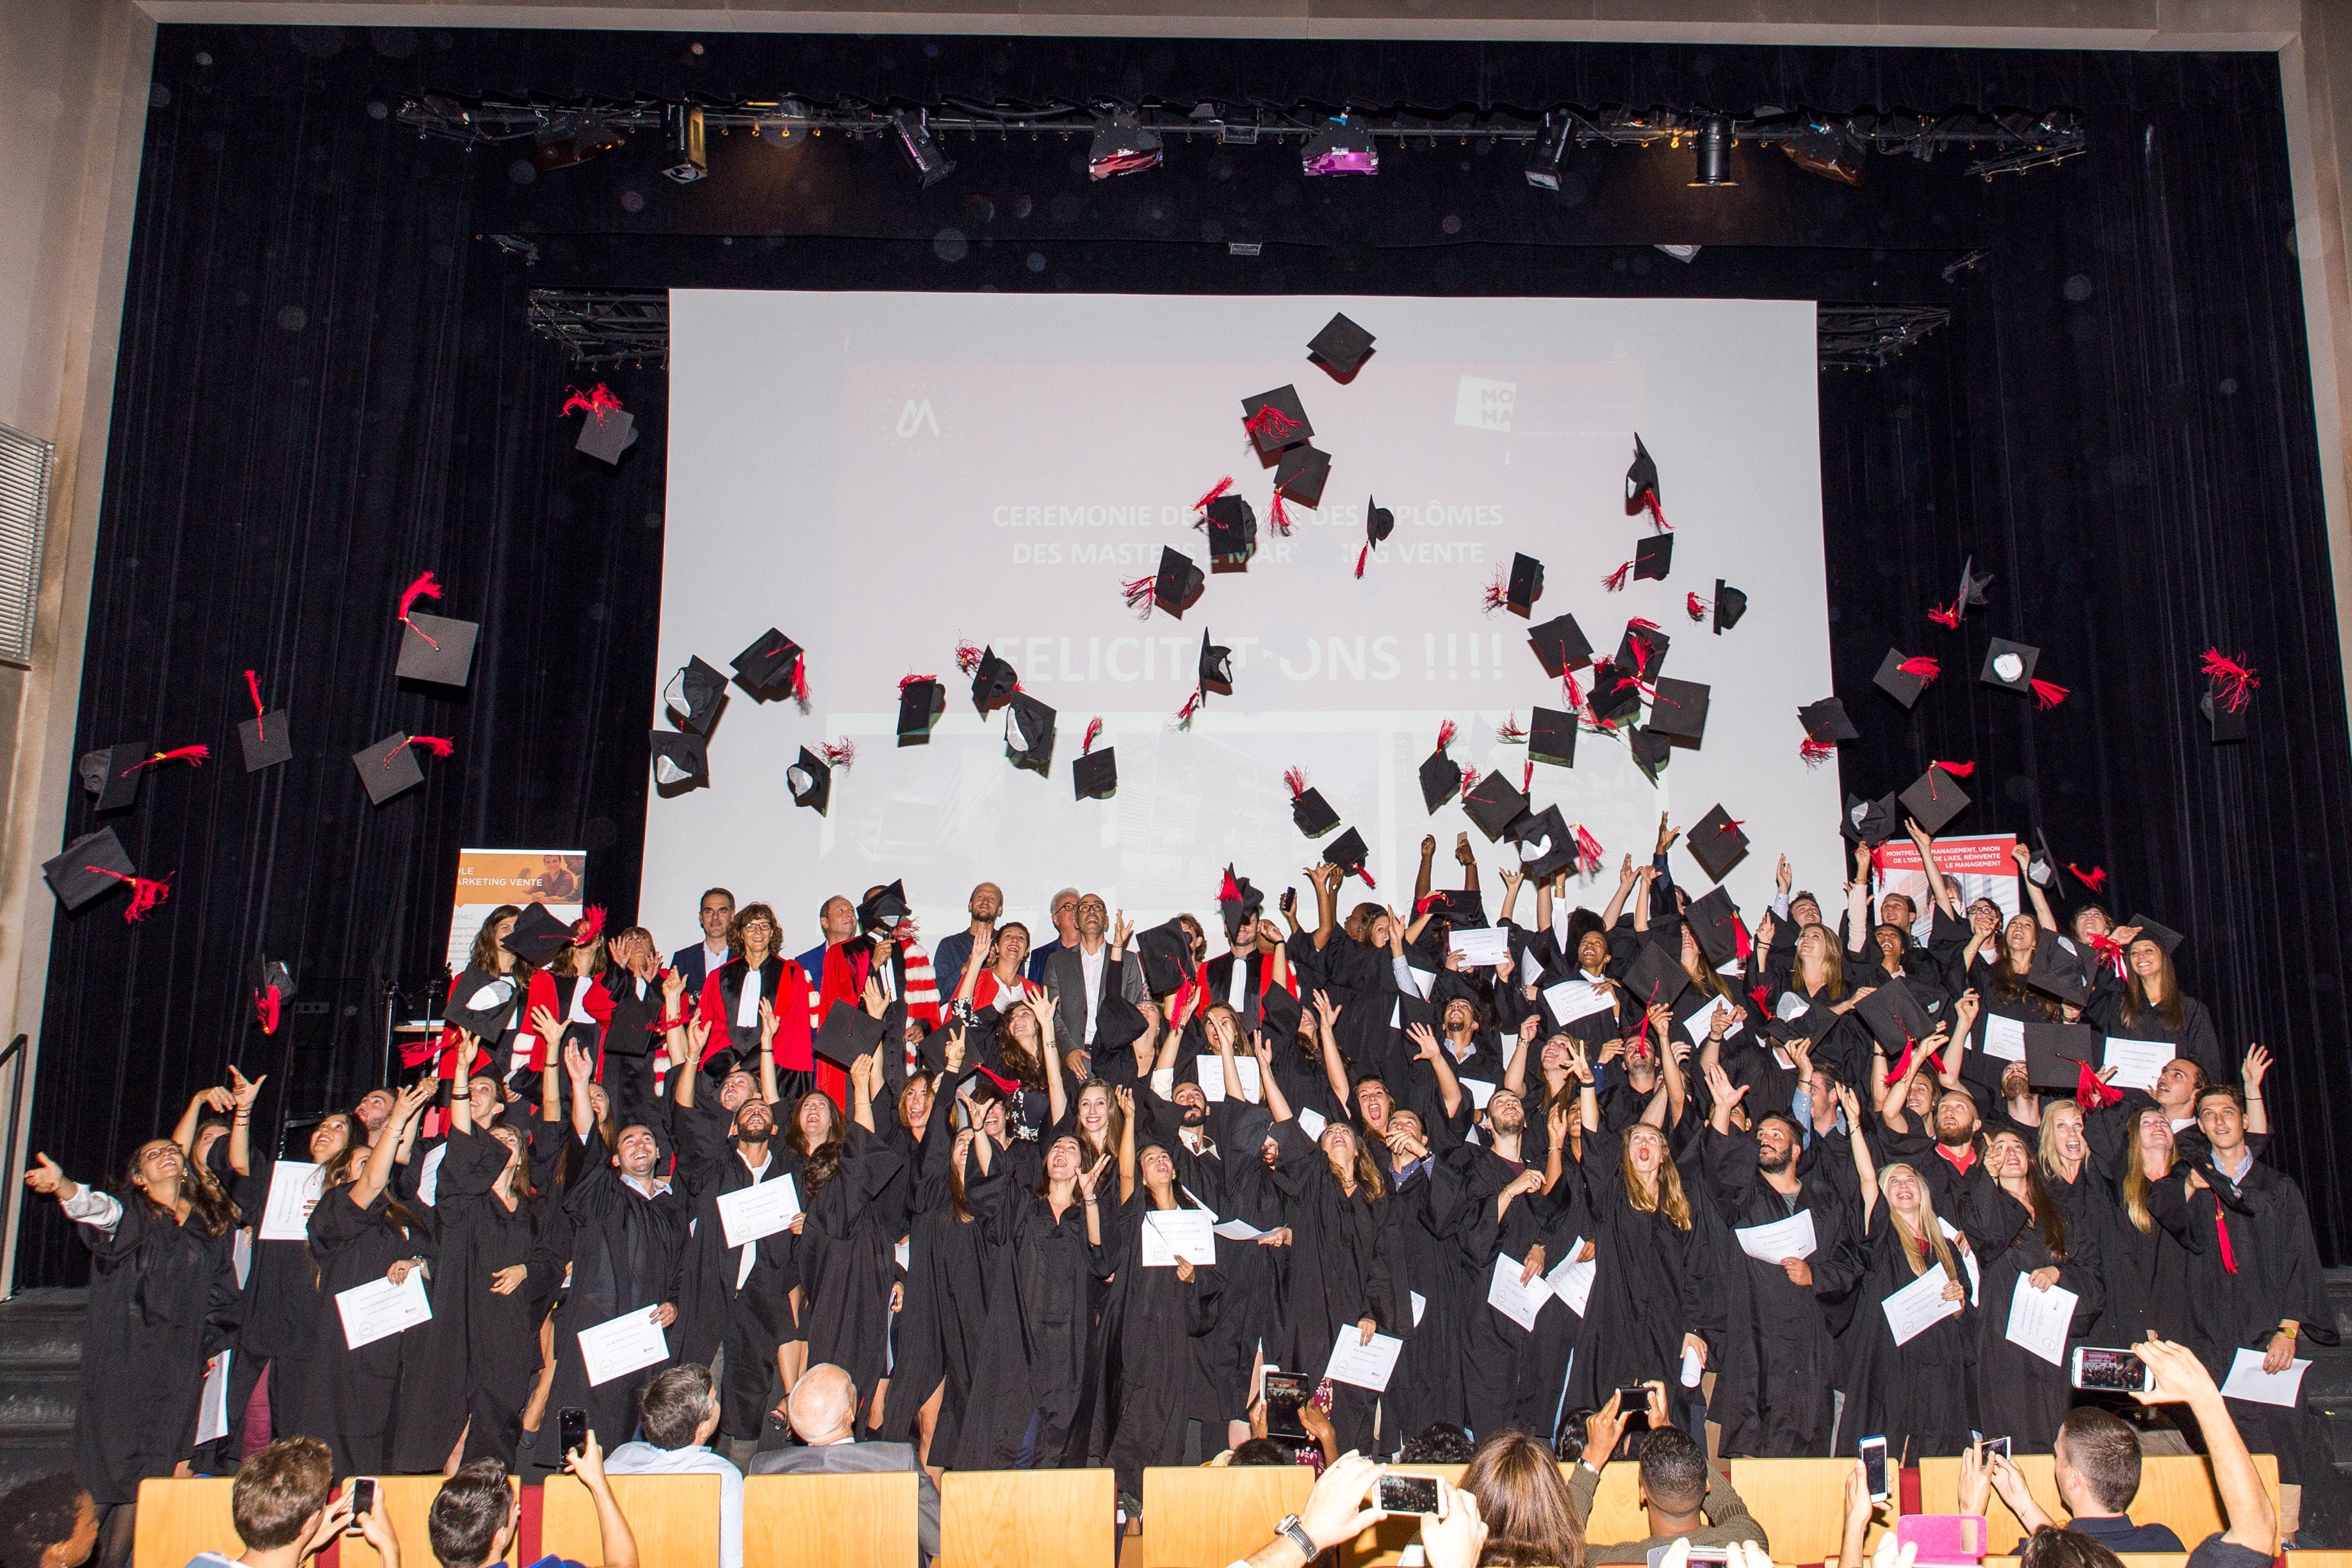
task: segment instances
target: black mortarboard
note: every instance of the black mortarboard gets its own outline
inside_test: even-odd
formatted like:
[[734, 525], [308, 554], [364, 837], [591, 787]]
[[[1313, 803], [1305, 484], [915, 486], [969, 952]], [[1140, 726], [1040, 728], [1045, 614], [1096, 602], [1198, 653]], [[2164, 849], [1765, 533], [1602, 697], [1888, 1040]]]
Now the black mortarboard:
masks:
[[1713, 807], [1685, 836], [1685, 845], [1712, 879], [1719, 883], [1731, 868], [1748, 852], [1748, 839], [1720, 804]]
[[1743, 591], [1717, 578], [1716, 584], [1716, 594], [1713, 605], [1712, 631], [1717, 635], [1735, 626], [1748, 607], [1748, 597]]
[[[1125, 997], [1119, 988], [1106, 985], [1097, 1005], [1094, 1047], [1097, 1052], [1110, 1053], [1129, 1045], [1143, 1035], [1148, 1026], [1140, 1010]], [[1139, 958], [1125, 962], [1139, 962]]]
[[290, 760], [292, 753], [290, 733], [285, 710], [269, 710], [239, 724], [238, 735], [245, 771], [250, 773]]
[[1657, 941], [1644, 941], [1622, 983], [1629, 996], [1638, 1008], [1661, 1004], [1671, 1007], [1691, 983], [1676, 956]]
[[108, 812], [126, 808], [135, 802], [143, 771], [137, 765], [145, 759], [145, 748], [136, 744], [120, 744], [82, 754], [76, 768], [83, 788], [96, 798], [95, 810]]
[[256, 959], [248, 970], [249, 985], [257, 994], [275, 988], [281, 1002], [292, 999], [299, 994], [291, 966], [284, 961], [263, 957]]
[[708, 783], [708, 742], [703, 735], [691, 731], [656, 730], [649, 732], [655, 779], [657, 785], [670, 787]]
[[1638, 542], [1633, 561], [1635, 580], [1664, 580], [1669, 574], [1675, 536], [1671, 534], [1658, 534], [1643, 538]]
[[971, 697], [977, 712], [983, 716], [1002, 706], [1012, 697], [1019, 680], [1017, 672], [1008, 662], [994, 655], [992, 647], [984, 647], [974, 671], [971, 688]]
[[860, 1058], [873, 1053], [881, 1047], [887, 1032], [887, 1019], [873, 1017], [860, 1006], [837, 999], [826, 1014], [812, 1043], [814, 1055], [845, 1071]]
[[1230, 647], [1211, 643], [1209, 632], [1204, 631], [1197, 668], [1197, 678], [1201, 685], [1222, 694], [1230, 694], [1233, 678]]
[[1645, 727], [1633, 730], [1628, 735], [1629, 749], [1633, 761], [1654, 785], [1669, 760], [1672, 748], [1672, 736], [1664, 731]]
[[1487, 927], [1488, 923], [1480, 894], [1475, 889], [1434, 889], [1425, 896], [1424, 902], [1435, 920], [1453, 929], [1475, 929]]
[[1898, 797], [1906, 812], [1930, 836], [1935, 835], [1970, 804], [1970, 798], [1959, 786], [1958, 781], [1939, 766], [1932, 765]]
[[945, 689], [936, 679], [908, 679], [901, 682], [897, 732], [899, 746], [927, 743], [934, 720], [944, 710]]
[[1342, 313], [1338, 313], [1308, 342], [1310, 354], [1343, 381], [1353, 374], [1371, 351], [1375, 337]]
[[1618, 670], [1637, 674], [1645, 680], [1654, 679], [1661, 673], [1673, 640], [1670, 635], [1654, 626], [1636, 624], [1629, 619], [1612, 663]]
[[1625, 501], [1628, 513], [1643, 510], [1646, 497], [1659, 496], [1659, 474], [1655, 464], [1636, 432], [1634, 458], [1626, 473], [1625, 483]]
[[1172, 616], [1181, 616], [1183, 611], [1200, 594], [1205, 583], [1205, 576], [1201, 567], [1189, 557], [1171, 547], [1163, 547], [1161, 560], [1154, 580], [1151, 595], [1152, 603]]
[[396, 732], [352, 755], [372, 804], [380, 805], [423, 783], [423, 774], [411, 748], [409, 736], [404, 732]]
[[1641, 690], [1629, 667], [1622, 669], [1611, 661], [1601, 661], [1593, 667], [1589, 703], [1594, 720], [1612, 720], [1637, 711], [1642, 700]]
[[2021, 693], [2029, 691], [2039, 652], [2037, 647], [1994, 637], [1990, 642], [1979, 679], [1981, 682]]
[[1114, 748], [1107, 747], [1099, 752], [1087, 752], [1074, 761], [1072, 773], [1075, 797], [1078, 799], [1107, 799], [1117, 788], [1117, 770]]
[[856, 911], [857, 929], [862, 934], [880, 928], [895, 929], [897, 922], [909, 912], [901, 880], [896, 879], [877, 890], [858, 905]]
[[2028, 1020], [2023, 1026], [2023, 1043], [2029, 1086], [2034, 1089], [2072, 1094], [2079, 1085], [2081, 1066], [2089, 1065], [2095, 1073], [2102, 1064], [2105, 1040], [2100, 1030], [2090, 1026]]
[[1719, 886], [1689, 905], [1685, 917], [1709, 967], [1718, 967], [1739, 955], [1739, 922], [1737, 910], [1727, 891]]
[[1874, 988], [1862, 998], [1856, 1008], [1872, 1035], [1891, 1059], [1898, 1058], [1907, 1043], [1923, 1041], [1933, 1032], [1934, 1025], [1905, 978], [1896, 976], [1878, 981]]
[[480, 1041], [494, 1043], [502, 1038], [524, 994], [520, 976], [499, 974], [469, 964], [460, 975], [445, 1010], [445, 1022], [475, 1036]]
[[1505, 591], [1504, 604], [1523, 616], [1528, 615], [1535, 600], [1542, 595], [1544, 570], [1540, 560], [1523, 553], [1514, 553]]
[[1324, 847], [1323, 862], [1339, 867], [1344, 872], [1362, 874], [1368, 856], [1368, 849], [1359, 831], [1350, 826]]
[[78, 910], [116, 889], [131, 885], [121, 879], [135, 878], [136, 869], [112, 827], [109, 826], [70, 841], [58, 855], [43, 864], [43, 874], [58, 901], [69, 911]]
[[1015, 765], [1033, 767], [1041, 772], [1049, 770], [1055, 738], [1056, 710], [1024, 691], [1015, 691], [1006, 710], [1006, 747]]
[[1703, 740], [1712, 689], [1706, 684], [1667, 678], [1654, 681], [1655, 694], [1649, 713], [1648, 727], [1695, 743]]
[[1427, 812], [1433, 814], [1459, 791], [1462, 783], [1461, 767], [1453, 761], [1442, 745], [1421, 763], [1418, 773], [1419, 782]]
[[763, 700], [782, 696], [801, 683], [798, 678], [804, 654], [800, 646], [772, 626], [731, 660], [733, 669], [744, 688]]
[[1532, 711], [1527, 742], [1530, 757], [1537, 762], [1560, 766], [1573, 766], [1579, 721], [1575, 714], [1537, 706]]
[[2248, 738], [2249, 727], [2245, 708], [2232, 710], [2225, 699], [2217, 696], [2210, 687], [2199, 697], [2199, 711], [2209, 722], [2210, 744], [2221, 744], [2242, 742]]
[[696, 656], [690, 656], [688, 662], [673, 676], [664, 689], [664, 704], [678, 723], [695, 731], [706, 733], [725, 699], [726, 676]]
[[1842, 833], [1848, 840], [1874, 847], [1890, 837], [1897, 826], [1895, 797], [1890, 795], [1873, 800], [1849, 795], [1846, 798], [1841, 826]]
[[616, 466], [622, 456], [638, 439], [633, 415], [624, 410], [611, 409], [585, 419], [574, 448], [609, 465]]
[[1479, 777], [1473, 787], [1464, 793], [1463, 803], [1465, 813], [1491, 842], [1499, 840], [1513, 822], [1529, 809], [1528, 797], [1512, 784], [1502, 769], [1494, 769]]
[[1312, 508], [1318, 505], [1329, 474], [1330, 456], [1308, 444], [1301, 444], [1284, 450], [1277, 467], [1275, 487], [1282, 498]]
[[[1386, 540], [1393, 531], [1394, 521], [1392, 512], [1390, 509], [1380, 507], [1372, 498], [1368, 496], [1366, 513], [1366, 551]], [[1357, 575], [1361, 576], [1361, 557]]]
[[1339, 818], [1318, 789], [1305, 786], [1302, 773], [1293, 784], [1293, 822], [1303, 835], [1314, 838], [1338, 826]]
[[1261, 457], [1277, 452], [1287, 447], [1308, 439], [1314, 433], [1294, 385], [1286, 384], [1242, 401], [1244, 426]]
[[[1268, 1038], [1278, 1044], [1289, 1041], [1298, 1034], [1302, 1015], [1300, 1002], [1286, 986], [1275, 985], [1268, 987], [1260, 999], [1262, 1027]], [[1237, 1140], [1234, 1146], [1238, 1149], [1260, 1146], [1262, 1139], [1256, 1144]], [[1097, 1038], [1101, 1035], [1098, 1019]]]
[[1530, 629], [1528, 639], [1547, 674], [1557, 679], [1569, 669], [1590, 662], [1593, 650], [1572, 614], [1564, 614]]
[[476, 622], [412, 612], [403, 618], [396, 679], [461, 688], [467, 683], [478, 631]]
[[1229, 942], [1237, 936], [1240, 921], [1254, 916], [1263, 909], [1265, 900], [1263, 892], [1252, 885], [1246, 878], [1237, 876], [1230, 865], [1225, 869], [1225, 882], [1234, 896], [1226, 897], [1223, 889], [1218, 901], [1223, 924]]
[[2058, 933], [2044, 930], [2037, 931], [2037, 942], [2025, 979], [2027, 985], [2080, 1008], [2088, 1006], [2091, 994], [2081, 972], [2081, 965], [2062, 946]]
[[812, 808], [823, 816], [829, 807], [832, 767], [823, 757], [804, 746], [800, 749], [797, 762], [787, 768], [785, 776], [788, 791], [795, 805]]
[[551, 912], [544, 903], [532, 902], [525, 906], [511, 932], [499, 944], [518, 957], [537, 965], [543, 965], [560, 951], [573, 944], [573, 927]]
[[1251, 553], [1256, 536], [1256, 516], [1247, 500], [1237, 494], [1226, 493], [1211, 501], [1204, 511], [1211, 556], [1224, 558], [1243, 557]]
[[1806, 731], [1808, 738], [1817, 742], [1829, 743], [1859, 739], [1859, 733], [1851, 721], [1840, 700], [1832, 697], [1801, 708], [1798, 716]]
[[2139, 939], [2155, 941], [2168, 956], [2171, 955], [2185, 939], [2183, 935], [2144, 915], [2135, 914], [2126, 924], [2138, 928]]
[[1902, 668], [1908, 661], [1900, 649], [1890, 648], [1874, 678], [1874, 683], [1906, 710], [1913, 707], [1926, 688], [1926, 679]]
[[1142, 965], [1146, 991], [1153, 996], [1162, 996], [1180, 989], [1191, 970], [1191, 935], [1182, 925], [1174, 919], [1139, 933], [1135, 947]]
[[1994, 579], [1991, 574], [1978, 574], [1973, 572], [1973, 556], [1966, 561], [1953, 606], [1956, 619], [1964, 619], [1969, 607], [1984, 607], [1987, 604], [1984, 591]]
[[1556, 805], [1549, 805], [1538, 811], [1521, 816], [1510, 825], [1507, 833], [1517, 849], [1522, 875], [1538, 883], [1578, 864], [1576, 835]]

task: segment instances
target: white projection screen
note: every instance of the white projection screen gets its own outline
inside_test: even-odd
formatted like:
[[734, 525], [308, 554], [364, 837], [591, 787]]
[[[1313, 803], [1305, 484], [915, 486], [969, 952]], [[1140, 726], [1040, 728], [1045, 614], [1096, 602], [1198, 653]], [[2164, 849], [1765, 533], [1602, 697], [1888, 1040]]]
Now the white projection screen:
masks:
[[[1672, 637], [1663, 673], [1713, 688], [1703, 745], [1678, 748], [1654, 787], [1618, 741], [1584, 734], [1571, 769], [1538, 764], [1533, 790], [1606, 847], [1607, 870], [1575, 884], [1579, 900], [1602, 906], [1623, 853], [1646, 860], [1662, 809], [1686, 828], [1719, 801], [1755, 844], [1727, 883], [1752, 920], [1768, 900], [1778, 852], [1825, 893], [1842, 884], [1836, 770], [1804, 765], [1796, 708], [1831, 694], [1817, 430], [1814, 304], [1803, 301], [688, 291], [671, 293], [671, 395], [660, 650], [663, 680], [695, 654], [721, 668], [772, 625], [809, 649], [810, 709], [731, 690], [709, 739], [710, 785], [677, 794], [650, 784], [641, 916], [668, 948], [692, 941], [698, 893], [713, 883], [778, 908], [788, 953], [815, 942], [820, 900], [900, 877], [931, 941], [960, 926], [971, 886], [991, 879], [1042, 943], [1050, 893], [1066, 884], [1097, 891], [1142, 924], [1189, 910], [1215, 930], [1214, 891], [1228, 860], [1275, 899], [1321, 855], [1293, 826], [1284, 770], [1297, 764], [1369, 845], [1377, 893], [1350, 879], [1341, 899], [1408, 903], [1421, 838], [1438, 837], [1437, 886], [1459, 886], [1454, 835], [1471, 831], [1492, 918], [1510, 847], [1488, 843], [1454, 802], [1425, 813], [1416, 771], [1450, 718], [1457, 763], [1520, 776], [1527, 749], [1496, 741], [1499, 721], [1562, 704], [1515, 614], [1483, 610], [1483, 590], [1519, 551], [1547, 568], [1533, 622], [1570, 612], [1603, 656], [1637, 616]], [[1182, 619], [1129, 609], [1120, 584], [1152, 572], [1166, 544], [1210, 564], [1192, 503], [1226, 474], [1259, 515], [1258, 552], [1243, 571], [1217, 570]], [[1242, 429], [1243, 397], [1294, 383], [1331, 469], [1323, 501], [1280, 538], [1268, 522], [1272, 478]], [[1003, 713], [980, 718], [953, 657], [963, 639], [992, 645], [1059, 721], [1047, 777], [1007, 761]], [[1622, 500], [1636, 430], [1656, 460], [1675, 544], [1671, 576], [1609, 593], [1602, 581], [1653, 529]], [[857, 747], [824, 816], [792, 805], [782, 776], [803, 745], [845, 737]], [[1305, 343], [1339, 310], [1377, 335], [1375, 353], [1345, 385], [1307, 358]], [[898, 682], [911, 672], [946, 680], [949, 707], [927, 745], [895, 743]], [[1234, 691], [1178, 729], [1204, 630], [1234, 650]], [[1075, 800], [1070, 766], [1095, 716], [1118, 764], [1113, 799]], [[1686, 593], [1711, 598], [1721, 577], [1750, 595], [1745, 619], [1720, 637], [1685, 615]], [[1395, 531], [1355, 578], [1368, 497], [1394, 511]], [[1696, 892], [1714, 884], [1680, 846], [1672, 872]]]

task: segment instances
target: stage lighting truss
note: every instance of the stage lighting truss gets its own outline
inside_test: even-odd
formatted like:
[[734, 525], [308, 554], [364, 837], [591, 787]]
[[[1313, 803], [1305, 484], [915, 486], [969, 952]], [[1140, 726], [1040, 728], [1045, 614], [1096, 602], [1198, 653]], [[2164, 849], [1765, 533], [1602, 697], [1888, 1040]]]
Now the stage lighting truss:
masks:
[[625, 363], [666, 364], [669, 329], [667, 294], [596, 289], [534, 289], [528, 292], [527, 318], [533, 330], [562, 343], [572, 364], [583, 366]]
[[1944, 307], [1911, 304], [1823, 304], [1817, 306], [1817, 361], [1822, 368], [1883, 369], [1901, 353], [1950, 321], [1951, 311]]
[[[1108, 101], [987, 104], [952, 98], [921, 106], [818, 101], [795, 96], [696, 103], [546, 98], [468, 98], [429, 92], [402, 103], [396, 118], [420, 133], [473, 144], [533, 141], [542, 167], [561, 167], [617, 146], [633, 132], [672, 132], [685, 115], [722, 136], [738, 129], [782, 146], [824, 133], [898, 139], [926, 186], [953, 171], [942, 140], [956, 137], [1087, 137], [1093, 141], [1088, 171], [1095, 179], [1149, 169], [1170, 141], [1204, 141], [1235, 146], [1269, 141], [1298, 146], [1303, 163], [1326, 162], [1323, 172], [1371, 173], [1382, 142], [1400, 147], [1475, 141], [1528, 144], [1529, 185], [1556, 192], [1570, 153], [1585, 146], [1692, 148], [1712, 159], [1740, 143], [1781, 149], [1799, 166], [1827, 178], [1856, 184], [1865, 154], [1905, 155], [1925, 162], [1954, 150], [1977, 153], [1965, 173], [1987, 177], [2058, 163], [2087, 149], [2084, 123], [2073, 110], [1959, 107], [1931, 113], [1863, 108], [1838, 112], [1764, 105], [1739, 113], [1718, 107], [1578, 107], [1370, 110], [1356, 105], [1200, 102], [1187, 109]], [[1709, 164], [1722, 179], [1728, 163]]]

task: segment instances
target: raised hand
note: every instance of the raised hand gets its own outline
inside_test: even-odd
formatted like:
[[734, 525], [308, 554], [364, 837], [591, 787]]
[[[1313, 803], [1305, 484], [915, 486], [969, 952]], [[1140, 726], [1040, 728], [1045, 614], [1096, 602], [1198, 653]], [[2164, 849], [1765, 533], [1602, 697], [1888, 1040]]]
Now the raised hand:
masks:
[[1437, 1060], [1438, 1043], [1434, 1035], [1426, 1024], [1416, 1021], [1407, 1026], [1405, 1033], [1415, 1047], [1415, 1059], [1432, 1061]]
[[1134, 930], [1133, 921], [1120, 910], [1116, 913], [1114, 926], [1114, 944], [1122, 953], [1132, 938]]
[[585, 1051], [577, 1041], [566, 1041], [562, 1047], [562, 1062], [566, 1076], [577, 1089], [585, 1084], [591, 1076], [593, 1065]]
[[698, 1064], [701, 1060], [713, 1027], [708, 1020], [698, 1017], [686, 1024], [685, 1031], [692, 1061]]
[[2257, 1043], [2252, 1043], [2245, 1056], [2242, 1067], [2242, 1077], [2244, 1091], [2250, 1097], [2256, 1096], [2272, 1064], [2271, 1055]]
[[562, 1037], [563, 1025], [551, 1010], [542, 1005], [531, 1009], [529, 1019], [531, 1028], [551, 1047], [557, 1045]]
[[233, 1064], [228, 1069], [231, 1079], [231, 1098], [236, 1112], [249, 1115], [262, 1085], [268, 1078], [266, 1074], [248, 1081]]
[[25, 1184], [32, 1191], [42, 1195], [57, 1195], [63, 1199], [68, 1199], [77, 1194], [78, 1188], [46, 1153], [37, 1152], [34, 1157], [36, 1165], [26, 1173]]
[[1320, 988], [1312, 993], [1312, 1003], [1320, 1026], [1327, 1032], [1332, 1028], [1343, 1009], [1333, 1004], [1328, 993]]
[[774, 1037], [779, 1026], [779, 1021], [772, 1001], [763, 997], [759, 1004], [761, 1048], [763, 1053], [772, 1052]]
[[[877, 973], [869, 973], [861, 999], [864, 1011], [871, 1017], [879, 1021], [887, 1011], [887, 1001]], [[763, 1014], [767, 1009], [767, 1005], [763, 1000], [762, 1006]]]
[[1791, 890], [1793, 880], [1792, 869], [1786, 854], [1779, 856], [1775, 875], [1777, 890], [1785, 896]]
[[1084, 1202], [1090, 1203], [1096, 1202], [1097, 1185], [1109, 1163], [1110, 1156], [1105, 1153], [1091, 1167], [1080, 1171], [1076, 1179]]
[[1135, 1099], [1132, 1086], [1121, 1085], [1115, 1089], [1117, 1103], [1123, 1115], [1132, 1119], [1135, 1113]]
[[686, 981], [683, 973], [674, 969], [667, 969], [661, 972], [660, 985], [665, 1003], [664, 1016], [674, 1016], [686, 987]]
[[1671, 826], [1669, 814], [1662, 811], [1654, 851], [1659, 854], [1664, 854], [1678, 838], [1680, 830]]

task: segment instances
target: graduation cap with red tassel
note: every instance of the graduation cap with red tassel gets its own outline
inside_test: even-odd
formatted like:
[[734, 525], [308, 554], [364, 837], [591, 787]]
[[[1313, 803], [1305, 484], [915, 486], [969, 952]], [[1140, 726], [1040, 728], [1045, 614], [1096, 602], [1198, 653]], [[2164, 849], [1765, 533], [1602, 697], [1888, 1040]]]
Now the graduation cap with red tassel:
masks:
[[292, 749], [285, 712], [268, 710], [260, 690], [257, 672], [249, 669], [243, 673], [257, 716], [238, 725], [238, 736], [245, 771], [251, 773], [291, 760]]
[[1636, 432], [1634, 458], [1626, 473], [1625, 485], [1626, 510], [1630, 514], [1646, 510], [1656, 527], [1662, 531], [1672, 531], [1672, 526], [1663, 516], [1660, 501], [1660, 483], [1657, 467]]
[[2086, 872], [2072, 862], [2068, 862], [2065, 868], [2092, 893], [2097, 894], [2103, 891], [2107, 874], [2104, 867], [2095, 867]]
[[572, 924], [571, 946], [584, 947], [602, 937], [605, 929], [607, 917], [603, 906], [590, 905], [585, 908], [582, 916]]
[[169, 879], [160, 880], [127, 874], [96, 864], [85, 864], [82, 870], [129, 884], [132, 890], [132, 899], [123, 912], [126, 922], [136, 922], [170, 896]]
[[1303, 835], [1312, 837], [1320, 836], [1339, 825], [1339, 816], [1318, 789], [1310, 787], [1305, 769], [1295, 765], [1284, 771], [1283, 779], [1291, 795], [1294, 824]]

